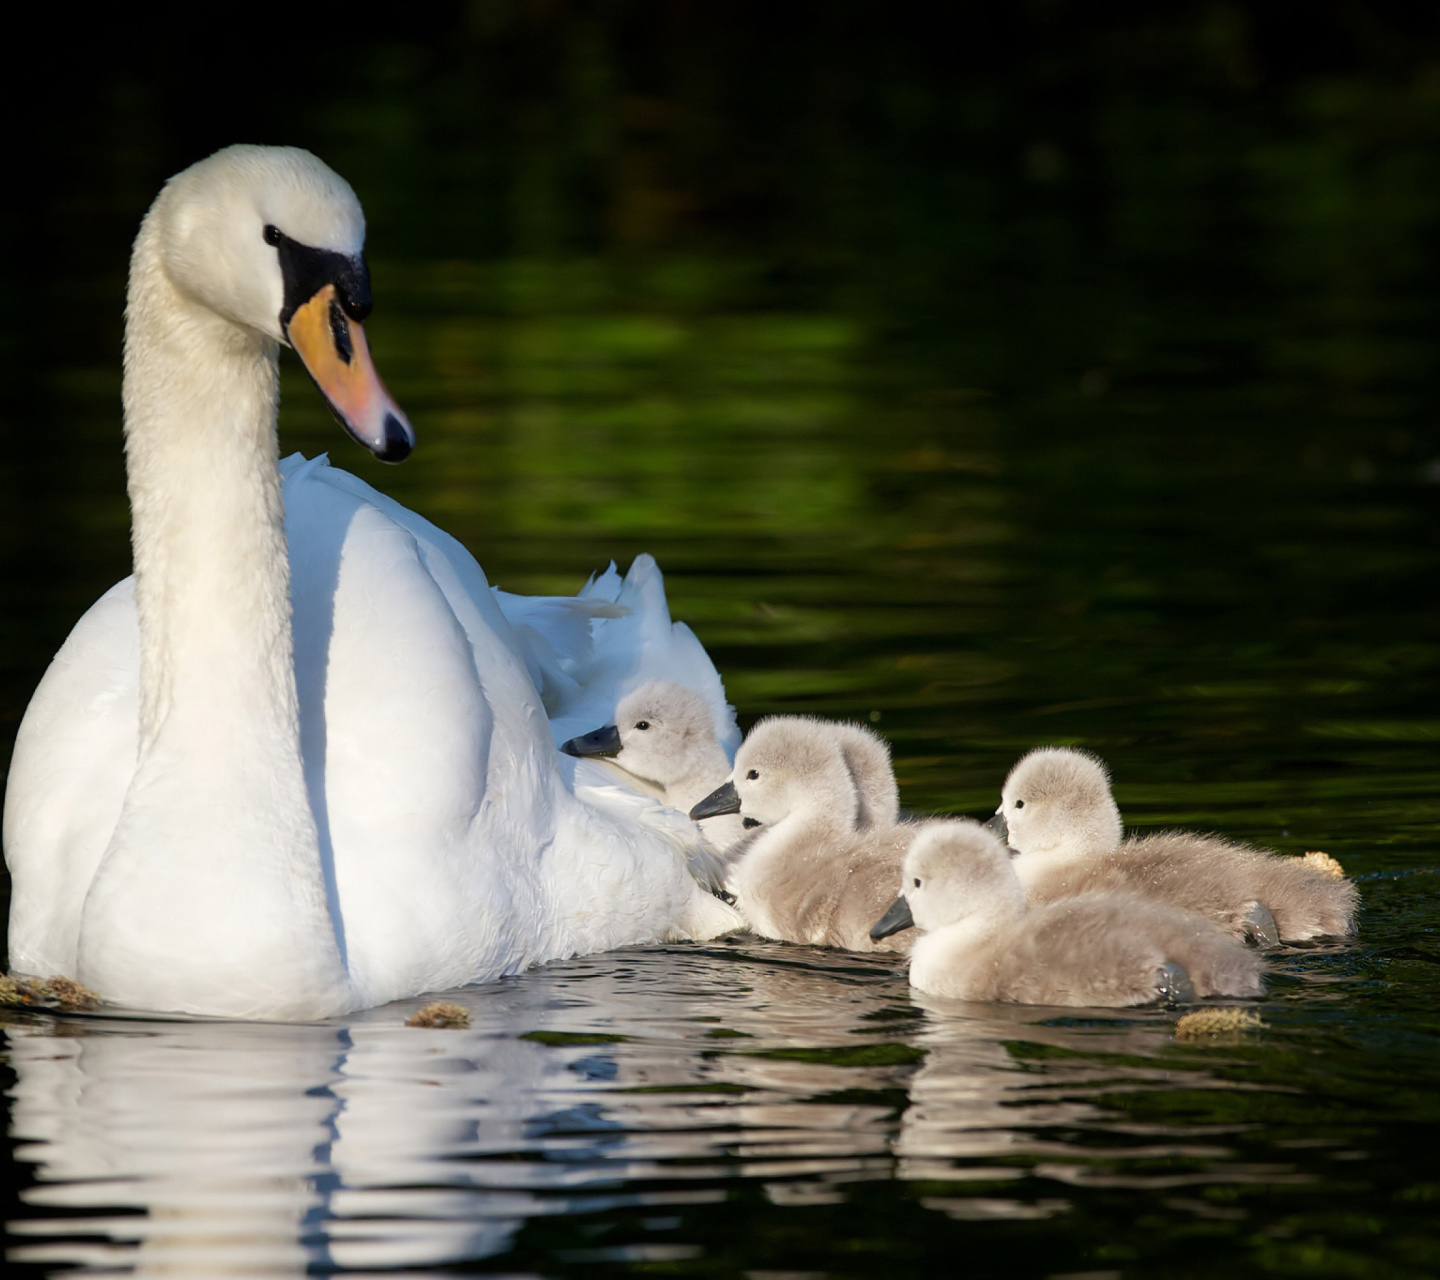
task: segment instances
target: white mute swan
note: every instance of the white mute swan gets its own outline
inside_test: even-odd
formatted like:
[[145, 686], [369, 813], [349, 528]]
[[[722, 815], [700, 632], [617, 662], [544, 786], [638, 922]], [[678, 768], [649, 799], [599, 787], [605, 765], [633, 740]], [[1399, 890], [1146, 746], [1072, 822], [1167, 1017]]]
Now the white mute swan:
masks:
[[514, 972], [536, 961], [642, 941], [717, 934], [739, 921], [688, 873], [686, 834], [667, 818], [649, 821], [639, 800], [577, 799], [573, 763], [557, 755], [525, 641], [512, 630], [477, 564], [453, 538], [321, 459], [277, 469], [278, 345], [292, 345], [347, 431], [383, 460], [404, 458], [414, 433], [376, 376], [359, 323], [370, 309], [361, 209], [349, 185], [305, 151], [238, 145], [171, 178], [144, 220], [133, 251], [126, 318], [124, 410], [135, 576], [109, 591], [78, 623], [35, 692], [16, 740], [3, 823], [13, 881], [9, 957], [17, 972], [73, 975], [111, 1001], [136, 1007], [245, 1018], [313, 1018]]
[[903, 861], [902, 893], [870, 932], [877, 940], [912, 925], [921, 932], [911, 952], [910, 983], [923, 992], [969, 1000], [1059, 1005], [1124, 1007], [1161, 999], [1184, 1000], [1199, 995], [1260, 996], [1262, 965], [1255, 953], [1198, 916], [1128, 893], [1086, 894], [1026, 910], [1025, 897], [1007, 852], [996, 836], [971, 820], [937, 821], [919, 828]]
[[1216, 837], [1177, 831], [1125, 838], [1105, 767], [1098, 758], [1071, 748], [1039, 748], [1025, 755], [1010, 771], [992, 827], [1016, 851], [1014, 866], [1030, 902], [1041, 903], [1089, 891], [1129, 890], [1207, 917], [1236, 936], [1270, 943], [1353, 933], [1359, 894], [1351, 881], [1331, 875], [1300, 858], [1280, 856]]

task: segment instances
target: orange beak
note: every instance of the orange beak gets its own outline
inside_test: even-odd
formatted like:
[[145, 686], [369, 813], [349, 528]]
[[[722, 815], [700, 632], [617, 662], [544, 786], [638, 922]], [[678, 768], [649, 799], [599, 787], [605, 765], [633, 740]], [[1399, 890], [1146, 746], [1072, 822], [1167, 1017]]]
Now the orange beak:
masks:
[[354, 438], [384, 462], [400, 462], [409, 454], [415, 443], [414, 429], [384, 386], [372, 362], [362, 326], [344, 313], [332, 284], [326, 284], [293, 313], [285, 333], [337, 419]]

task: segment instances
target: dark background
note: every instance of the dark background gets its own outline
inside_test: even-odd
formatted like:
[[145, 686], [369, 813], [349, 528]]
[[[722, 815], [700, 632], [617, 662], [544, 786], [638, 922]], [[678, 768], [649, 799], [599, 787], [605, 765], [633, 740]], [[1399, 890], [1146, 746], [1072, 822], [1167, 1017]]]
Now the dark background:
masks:
[[[702, 627], [745, 717], [786, 701], [746, 672], [774, 669], [797, 637], [725, 610], [780, 572], [848, 618], [856, 594], [812, 579], [854, 570], [919, 592], [869, 590], [871, 603], [964, 610], [940, 622], [914, 614], [903, 659], [989, 658], [1013, 710], [1093, 696], [1120, 648], [1162, 668], [1114, 675], [1149, 690], [1174, 685], [1164, 664], [1255, 660], [1334, 682], [1389, 644], [1391, 713], [1433, 698], [1437, 338], [1440, 190], [1440, 21], [1432, 8], [1401, 4], [536, 4], [421, 5], [367, 24], [320, 6], [250, 11], [222, 32], [189, 8], [38, 16], [46, 35], [16, 48], [6, 83], [10, 196], [0, 206], [7, 269], [0, 277], [0, 408], [12, 446], [0, 460], [0, 549], [7, 740], [37, 675], [76, 615], [127, 566], [116, 394], [124, 265], [136, 222], [164, 177], [231, 140], [310, 146], [355, 184], [370, 217], [380, 359], [421, 427], [422, 449], [382, 484], [467, 539], [495, 578], [515, 588], [572, 590], [598, 562], [653, 549], [671, 570], [676, 613]], [[281, 442], [348, 457], [290, 374]], [[770, 429], [743, 404], [802, 385], [821, 407]], [[1028, 643], [1076, 656], [1036, 665], [1024, 690], [996, 672]], [[804, 659], [813, 671], [862, 660], [831, 646]], [[862, 620], [856, 632], [872, 686], [877, 637]], [[934, 702], [902, 678], [885, 705]], [[874, 691], [825, 704], [863, 712]], [[651, 427], [623, 415], [661, 401]]]

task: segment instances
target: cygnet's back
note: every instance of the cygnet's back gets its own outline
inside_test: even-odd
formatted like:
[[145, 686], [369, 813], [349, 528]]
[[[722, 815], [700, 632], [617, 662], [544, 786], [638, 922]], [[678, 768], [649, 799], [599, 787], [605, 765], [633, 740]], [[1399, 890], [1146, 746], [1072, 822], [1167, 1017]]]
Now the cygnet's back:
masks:
[[878, 944], [868, 936], [871, 922], [892, 898], [905, 845], [914, 830], [885, 820], [885, 788], [873, 788], [870, 799], [862, 803], [848, 759], [861, 750], [872, 765], [875, 751], [829, 723], [797, 717], [776, 717], [757, 723], [737, 753], [728, 800], [744, 817], [761, 823], [730, 872], [727, 886], [757, 934], [780, 940], [860, 951], [908, 951], [912, 937], [908, 933]]
[[856, 792], [855, 828], [859, 830], [892, 826], [900, 820], [899, 795], [888, 742], [867, 727], [854, 722], [831, 721], [815, 721], [831, 735], [839, 746]]
[[967, 819], [926, 824], [921, 828], [903, 862], [903, 891], [876, 931], [911, 918], [921, 934], [912, 951], [910, 983], [927, 993], [969, 1000], [1080, 1006], [1125, 1007], [1180, 994], [1254, 996], [1263, 992], [1259, 957], [1203, 919], [1131, 893], [1086, 894], [1029, 909], [1007, 850], [994, 834]]
[[1177, 831], [1121, 840], [1120, 817], [1103, 763], [1091, 756], [1069, 748], [1041, 748], [1020, 759], [1006, 780], [997, 821], [1016, 853], [1015, 867], [1031, 903], [1050, 902], [1087, 892], [1128, 890], [1204, 916], [1237, 937], [1268, 935], [1270, 916], [1281, 939], [1293, 940], [1353, 933], [1359, 893], [1350, 881], [1327, 875], [1302, 859], [1283, 857], [1212, 836]]
[[[708, 702], [691, 690], [674, 682], [657, 680], [646, 683], [623, 698], [617, 707], [614, 723], [566, 742], [560, 749], [570, 755], [603, 759], [633, 779], [638, 789], [685, 813], [728, 778], [731, 764], [720, 741]], [[734, 847], [745, 834], [740, 816], [716, 816], [704, 821], [702, 828], [707, 843], [718, 853]]]

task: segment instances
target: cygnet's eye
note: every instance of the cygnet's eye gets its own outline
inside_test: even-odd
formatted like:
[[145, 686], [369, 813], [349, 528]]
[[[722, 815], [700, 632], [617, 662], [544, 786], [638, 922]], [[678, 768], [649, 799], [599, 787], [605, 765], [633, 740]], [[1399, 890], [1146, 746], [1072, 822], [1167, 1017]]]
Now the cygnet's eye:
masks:
[[641, 720], [643, 721], [636, 722], [634, 728], [643, 731], [650, 729], [650, 722]]
[[913, 883], [913, 887], [918, 889], [921, 885], [921, 880], [918, 878], [914, 878]]
[[264, 227], [263, 236], [265, 243], [274, 246], [279, 244], [280, 236], [278, 229], [272, 224], [268, 224]]
[[1020, 809], [1024, 807], [1024, 803], [1023, 799], [1017, 799], [1015, 803], [1015, 808]]
[[758, 780], [759, 774], [757, 770], [751, 769], [746, 773], [747, 780]]

